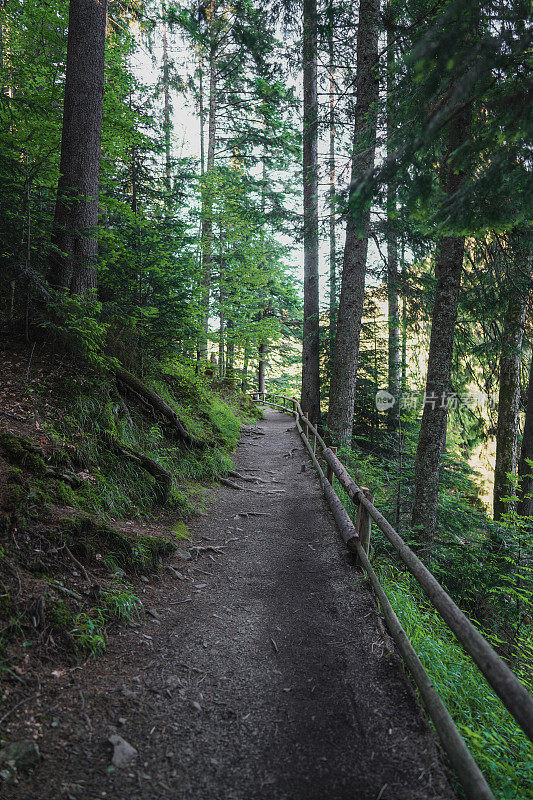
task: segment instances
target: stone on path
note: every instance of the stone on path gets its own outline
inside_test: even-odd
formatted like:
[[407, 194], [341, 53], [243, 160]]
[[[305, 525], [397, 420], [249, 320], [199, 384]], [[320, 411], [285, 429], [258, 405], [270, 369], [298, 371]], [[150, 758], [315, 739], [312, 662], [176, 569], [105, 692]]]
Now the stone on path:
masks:
[[117, 768], [122, 768], [128, 766], [129, 764], [137, 754], [137, 750], [118, 734], [114, 734], [109, 736], [108, 740], [112, 745], [114, 749], [112, 760], [112, 764]]

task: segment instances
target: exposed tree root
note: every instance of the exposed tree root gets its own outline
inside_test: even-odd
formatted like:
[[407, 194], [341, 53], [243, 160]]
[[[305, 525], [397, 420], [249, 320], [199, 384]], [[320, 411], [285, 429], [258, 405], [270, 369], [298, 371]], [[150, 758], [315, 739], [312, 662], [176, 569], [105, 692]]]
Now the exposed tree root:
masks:
[[141, 380], [131, 373], [117, 366], [115, 373], [118, 389], [121, 394], [127, 393], [134, 396], [139, 402], [153, 413], [157, 412], [163, 415], [172, 428], [173, 432], [177, 434], [180, 439], [192, 446], [201, 447], [203, 443], [190, 434], [180, 420], [175, 412], [162, 397], [153, 390], [146, 386]]
[[241, 489], [245, 488], [225, 478], [221, 477], [222, 478], [219, 478], [220, 483], [231, 488], [238, 490], [243, 490]]
[[172, 474], [157, 462], [144, 454], [131, 448], [117, 440], [109, 434], [105, 434], [104, 438], [107, 444], [119, 455], [136, 464], [153, 476], [157, 483], [160, 491], [160, 498], [163, 503], [167, 502], [172, 484]]
[[248, 475], [244, 475], [231, 469], [228, 473], [229, 477], [237, 478], [246, 482], [261, 483], [268, 483], [268, 481], [265, 481], [257, 477]]

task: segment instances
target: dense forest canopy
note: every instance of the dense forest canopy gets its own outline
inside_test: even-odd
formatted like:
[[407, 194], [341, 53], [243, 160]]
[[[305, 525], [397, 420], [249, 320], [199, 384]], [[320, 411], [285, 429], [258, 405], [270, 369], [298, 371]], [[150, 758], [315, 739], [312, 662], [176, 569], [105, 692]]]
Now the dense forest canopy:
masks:
[[[375, 492], [376, 502], [517, 671], [524, 676], [532, 664], [533, 373], [531, 189], [531, 25], [525, 0], [385, 0], [283, 0], [210, 0], [200, 3], [171, 0], [2, 0], [0, 24], [0, 312], [3, 337], [65, 353], [161, 412], [183, 441], [195, 444], [202, 435], [170, 409], [161, 376], [186, 375], [204, 404], [209, 390], [250, 393], [268, 388], [301, 398], [302, 407]], [[170, 462], [159, 464], [155, 439], [144, 467], [168, 496]], [[116, 453], [140, 446], [108, 429], [106, 444]], [[420, 601], [406, 577], [395, 589], [403, 606]], [[512, 778], [502, 782], [501, 797], [510, 797]], [[503, 759], [500, 740], [492, 760]], [[378, 558], [386, 545], [375, 543]]]

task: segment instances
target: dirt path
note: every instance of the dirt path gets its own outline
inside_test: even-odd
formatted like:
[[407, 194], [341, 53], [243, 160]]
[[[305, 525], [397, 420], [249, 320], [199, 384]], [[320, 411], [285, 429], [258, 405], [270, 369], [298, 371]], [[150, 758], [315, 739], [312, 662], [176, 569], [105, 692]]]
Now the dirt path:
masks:
[[[208, 516], [198, 518], [192, 525], [195, 546], [221, 548], [193, 553], [193, 560], [174, 558], [172, 564], [178, 575], [165, 568], [146, 585], [145, 604], [155, 615], [113, 637], [104, 659], [44, 680], [40, 705], [30, 704], [10, 726], [9, 739], [37, 734], [43, 761], [32, 777], [0, 788], [2, 797], [30, 800], [109, 800], [426, 800], [453, 797], [429, 729], [376, 612], [374, 601], [360, 576], [348, 564], [314, 474], [289, 417], [268, 410], [266, 421], [245, 433], [236, 461], [237, 470], [258, 476], [264, 483], [246, 483], [243, 490], [220, 488]], [[109, 771], [112, 749], [106, 739], [115, 732], [139, 751], [128, 766]]]

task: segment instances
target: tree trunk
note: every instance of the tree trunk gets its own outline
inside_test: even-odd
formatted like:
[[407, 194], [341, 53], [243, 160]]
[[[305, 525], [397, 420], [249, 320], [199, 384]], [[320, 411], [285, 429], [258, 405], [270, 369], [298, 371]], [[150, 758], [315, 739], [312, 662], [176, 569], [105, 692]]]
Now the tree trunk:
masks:
[[[465, 239], [461, 236], [445, 236], [437, 243], [435, 263], [436, 286], [432, 320], [426, 384], [426, 394], [415, 462], [415, 489], [412, 519], [412, 527], [415, 538], [422, 544], [430, 543], [435, 538], [437, 519], [439, 475], [441, 458], [446, 440], [447, 414], [447, 397], [449, 393], [455, 329], [464, 252]], [[468, 107], [456, 114], [449, 124], [448, 133], [448, 150], [441, 175], [442, 187], [447, 194], [454, 194], [460, 186], [465, 176], [464, 172], [456, 169], [453, 155], [465, 140], [469, 132], [472, 108]]]
[[[328, 425], [338, 442], [347, 442], [352, 435], [358, 355], [363, 306], [370, 212], [368, 208], [356, 216], [350, 211], [347, 217], [343, 268], [329, 403]], [[350, 202], [354, 199], [355, 186], [359, 178], [374, 167], [378, 95], [379, 91], [378, 64], [379, 0], [361, 0], [359, 10], [359, 22], [357, 46], [357, 97], [356, 101], [350, 194]]]
[[241, 384], [241, 388], [243, 392], [246, 392], [248, 388], [248, 370], [249, 366], [250, 346], [249, 339], [245, 340], [243, 359], [242, 377]]
[[60, 170], [52, 236], [52, 249], [50, 257], [50, 282], [57, 288], [85, 297], [95, 291], [97, 283], [97, 250], [98, 198], [100, 165], [107, 7], [107, 0], [70, 0]]
[[[200, 311], [201, 317], [200, 321], [201, 329], [198, 334], [196, 344], [196, 373], [199, 374], [201, 370], [201, 361], [205, 362], [207, 354], [207, 338], [203, 333], [204, 316], [203, 315], [203, 305], [205, 298], [205, 294], [203, 264], [203, 219], [200, 223], [200, 238], [198, 258], [199, 280], [200, 286], [196, 289], [201, 300], [201, 304]], [[203, 63], [203, 58], [202, 43], [199, 41], [198, 48], [199, 70], [199, 105], [200, 161], [201, 191], [203, 191], [203, 181], [205, 169], [204, 117]], [[198, 22], [200, 23], [201, 15], [199, 10]], [[202, 195], [202, 212], [203, 210], [204, 199]], [[207, 295], [207, 306], [209, 299]]]
[[220, 273], [220, 299], [219, 322], [219, 376], [221, 379], [225, 377], [225, 326], [224, 305], [224, 301], [222, 287], [222, 270]]
[[317, 83], [317, 9], [316, 0], [303, 0], [303, 224], [304, 246], [304, 302], [301, 405], [304, 410], [308, 412], [310, 420], [316, 424], [320, 415], [319, 346], [319, 285], [318, 280], [319, 252], [318, 229], [318, 106]]
[[334, 60], [334, 10], [332, 0], [330, 0], [328, 7], [328, 45], [329, 67], [329, 356], [331, 361], [333, 355], [335, 336], [337, 292], [336, 256], [335, 182], [336, 178], [335, 149], [335, 84], [334, 77], [335, 73]]
[[402, 245], [401, 266], [401, 272], [403, 292], [402, 303], [401, 341], [401, 388], [402, 392], [406, 390], [407, 386], [407, 305], [405, 293], [405, 289], [407, 273], [405, 259], [405, 249]]
[[525, 516], [533, 516], [533, 467], [527, 462], [529, 460], [533, 461], [533, 357], [532, 355], [530, 366], [527, 399], [527, 404], [518, 471], [519, 476], [521, 479], [521, 484], [519, 493], [520, 499], [517, 510], [520, 515]]
[[[390, 409], [388, 417], [388, 426], [391, 430], [397, 427], [399, 403], [400, 375], [400, 335], [398, 277], [398, 248], [397, 237], [395, 229], [396, 193], [393, 183], [390, 179], [387, 185], [387, 286], [388, 308], [388, 391], [395, 398], [396, 402]], [[394, 46], [390, 30], [387, 30], [387, 74], [386, 81], [387, 103], [387, 153], [390, 154], [392, 134], [394, 130], [393, 117], [394, 99], [393, 92], [395, 59], [394, 58]]]
[[258, 393], [264, 393], [266, 384], [265, 381], [266, 352], [266, 343], [262, 342], [259, 346], [258, 351]]
[[200, 163], [201, 177], [203, 177], [205, 169], [205, 155], [204, 132], [204, 105], [203, 82], [203, 67], [202, 46], [200, 43], [198, 52], [199, 58], [199, 111], [200, 133]]
[[517, 466], [517, 450], [519, 419], [520, 391], [521, 351], [527, 303], [527, 296], [511, 297], [507, 305], [504, 323], [500, 361], [498, 415], [496, 438], [496, 456], [494, 476], [494, 518], [497, 522], [502, 519], [504, 513], [511, 510], [511, 504], [504, 502], [503, 497], [514, 494], [514, 487], [508, 477], [509, 473], [514, 474]]
[[[206, 188], [205, 183], [202, 189], [202, 257], [201, 326], [199, 341], [199, 355], [200, 361], [207, 361], [207, 347], [209, 327], [209, 304], [211, 281], [212, 255], [212, 205], [211, 196], [212, 188], [209, 182]], [[217, 88], [217, 67], [216, 58], [218, 47], [213, 28], [214, 2], [212, 2], [210, 22], [211, 28], [211, 37], [209, 53], [209, 68], [210, 72], [209, 89], [208, 134], [208, 145], [206, 170], [208, 183], [214, 169], [214, 160], [216, 136]]]
[[165, 20], [163, 24], [162, 44], [163, 46], [163, 79], [164, 101], [164, 122], [163, 126], [165, 141], [165, 182], [167, 194], [166, 201], [168, 205], [170, 201], [171, 179], [171, 146], [170, 142], [171, 124], [170, 117], [171, 111], [169, 87], [169, 70], [168, 59], [167, 36], [167, 24]]
[[233, 334], [233, 324], [232, 320], [228, 319], [226, 325], [227, 336], [226, 347], [226, 378], [233, 383], [235, 375], [234, 368], [235, 344]]

